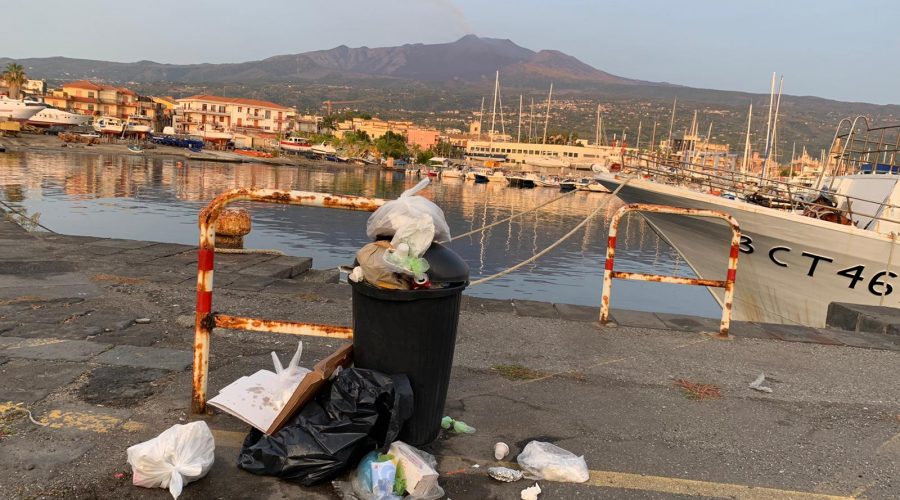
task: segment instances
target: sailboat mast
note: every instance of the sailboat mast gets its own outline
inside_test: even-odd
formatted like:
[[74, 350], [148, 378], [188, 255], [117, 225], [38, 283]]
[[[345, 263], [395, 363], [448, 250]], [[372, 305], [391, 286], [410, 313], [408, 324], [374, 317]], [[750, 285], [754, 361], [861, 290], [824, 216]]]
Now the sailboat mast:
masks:
[[637, 133], [637, 137], [635, 147], [635, 149], [639, 151], [640, 147], [640, 143], [642, 126], [642, 120], [640, 120], [638, 129]]
[[674, 124], [677, 101], [677, 98], [675, 98], [671, 114], [669, 130], [668, 131], [667, 145], [667, 149], [671, 154], [672, 146], [672, 135]]
[[748, 165], [750, 150], [750, 135], [752, 115], [752, 110], [753, 106], [751, 101], [748, 113], [748, 122], [745, 142], [744, 155], [741, 169], [742, 173], [746, 173]]
[[483, 122], [482, 124], [483, 118], [485, 99], [483, 95], [481, 105], [481, 109], [479, 115], [479, 124], [478, 128], [479, 134], [479, 139], [481, 139], [483, 128], [482, 130]]
[[517, 139], [517, 143], [521, 143], [521, 136], [522, 114], [522, 100], [523, 96], [520, 94], [519, 104], [518, 123]]
[[531, 143], [533, 138], [533, 133], [534, 111], [534, 99], [532, 96], [531, 100], [530, 111], [529, 128], [528, 135], [529, 139], [529, 143]]
[[492, 153], [492, 145], [494, 137], [494, 130], [496, 114], [497, 97], [499, 84], [499, 71], [497, 71], [495, 78], [495, 85], [493, 94], [492, 115], [490, 134], [489, 141], [489, 152]]
[[595, 135], [595, 143], [598, 147], [600, 144], [600, 116], [601, 106], [599, 103], [597, 106], [596, 120]]
[[767, 168], [769, 153], [772, 115], [774, 103], [775, 90], [776, 74], [777, 73], [773, 72], [771, 84], [770, 96], [770, 100], [767, 119], [767, 128], [764, 149], [764, 161], [762, 169], [763, 173]]
[[542, 144], [546, 144], [547, 133], [547, 129], [549, 121], [549, 114], [552, 96], [553, 83], [551, 81], [547, 102], [547, 106], [545, 116], [545, 121], [543, 133], [543, 137]]
[[654, 121], [652, 133], [651, 138], [650, 148], [651, 152], [654, 149], [656, 132], [658, 123], [658, 115], [654, 115]]
[[[783, 86], [783, 75], [780, 80], [779, 88], [775, 106], [774, 116], [772, 122], [772, 133], [771, 142], [772, 142], [770, 150], [772, 156], [777, 166], [777, 125]], [[768, 177], [768, 160], [766, 163], [766, 174]]]

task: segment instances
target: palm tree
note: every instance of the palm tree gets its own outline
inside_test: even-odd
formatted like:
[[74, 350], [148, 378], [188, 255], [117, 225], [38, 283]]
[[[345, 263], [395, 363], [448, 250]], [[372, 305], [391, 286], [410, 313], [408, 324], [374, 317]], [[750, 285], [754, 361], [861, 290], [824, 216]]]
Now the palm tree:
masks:
[[15, 63], [10, 63], [6, 66], [6, 70], [2, 74], [2, 79], [6, 82], [10, 89], [10, 97], [17, 99], [19, 98], [19, 90], [27, 81], [27, 77], [24, 69], [22, 65]]

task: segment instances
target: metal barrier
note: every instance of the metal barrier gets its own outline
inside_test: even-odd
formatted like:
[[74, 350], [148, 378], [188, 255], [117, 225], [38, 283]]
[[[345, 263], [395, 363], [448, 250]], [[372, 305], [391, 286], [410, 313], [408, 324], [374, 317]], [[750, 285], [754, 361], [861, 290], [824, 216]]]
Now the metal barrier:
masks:
[[229, 203], [241, 200], [372, 212], [385, 203], [383, 199], [328, 194], [324, 193], [267, 189], [234, 189], [220, 194], [201, 211], [199, 218], [200, 235], [198, 257], [197, 296], [193, 366], [192, 409], [194, 413], [205, 413], [210, 341], [210, 334], [215, 327], [221, 328], [347, 339], [352, 338], [352, 329], [348, 327], [310, 323], [281, 321], [212, 313], [213, 271], [214, 267], [216, 222], [221, 212]]
[[[719, 333], [719, 337], [728, 338], [733, 301], [734, 285], [740, 245], [741, 234], [738, 222], [729, 214], [719, 211], [685, 208], [648, 204], [630, 204], [622, 207], [613, 215], [610, 224], [601, 302], [600, 323], [605, 324], [609, 322], [610, 295], [613, 278], [724, 288], [723, 310]], [[676, 214], [690, 216], [722, 218], [730, 224], [732, 235], [727, 274], [724, 281], [706, 279], [614, 271], [614, 258], [618, 225], [624, 214], [632, 211]]]

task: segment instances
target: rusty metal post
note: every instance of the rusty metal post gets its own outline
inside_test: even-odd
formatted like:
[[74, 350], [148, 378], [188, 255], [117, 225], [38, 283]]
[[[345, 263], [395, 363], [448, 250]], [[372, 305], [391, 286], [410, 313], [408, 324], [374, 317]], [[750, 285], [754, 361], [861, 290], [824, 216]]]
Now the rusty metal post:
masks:
[[[609, 320], [610, 296], [613, 278], [724, 288], [723, 310], [718, 337], [727, 338], [730, 327], [730, 322], [733, 305], [734, 286], [740, 247], [741, 234], [739, 224], [731, 215], [720, 211], [674, 207], [648, 204], [630, 204], [621, 207], [613, 216], [610, 223], [599, 320], [601, 324], [607, 324]], [[619, 222], [626, 213], [635, 211], [640, 212], [663, 213], [702, 217], [710, 217], [724, 219], [730, 226], [732, 232], [726, 280], [717, 280], [637, 273], [614, 271], [614, 261], [617, 231]]]
[[352, 331], [349, 327], [269, 320], [223, 315], [219, 317], [212, 312], [212, 302], [216, 223], [222, 211], [229, 203], [240, 200], [372, 212], [385, 203], [382, 199], [312, 192], [241, 188], [227, 191], [216, 197], [200, 212], [199, 221], [200, 235], [198, 253], [197, 295], [192, 382], [192, 411], [196, 414], [205, 412], [206, 408], [210, 337], [213, 328], [218, 327], [242, 328], [247, 330], [341, 338], [352, 338]]

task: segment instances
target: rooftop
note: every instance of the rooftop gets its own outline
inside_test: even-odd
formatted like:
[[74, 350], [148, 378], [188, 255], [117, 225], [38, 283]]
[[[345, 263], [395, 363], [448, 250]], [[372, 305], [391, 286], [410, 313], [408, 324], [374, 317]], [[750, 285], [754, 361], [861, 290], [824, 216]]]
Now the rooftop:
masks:
[[176, 100], [179, 102], [190, 101], [198, 101], [213, 102], [229, 104], [239, 104], [253, 106], [263, 107], [281, 110], [293, 110], [291, 108], [267, 101], [243, 98], [235, 98], [200, 94]]

